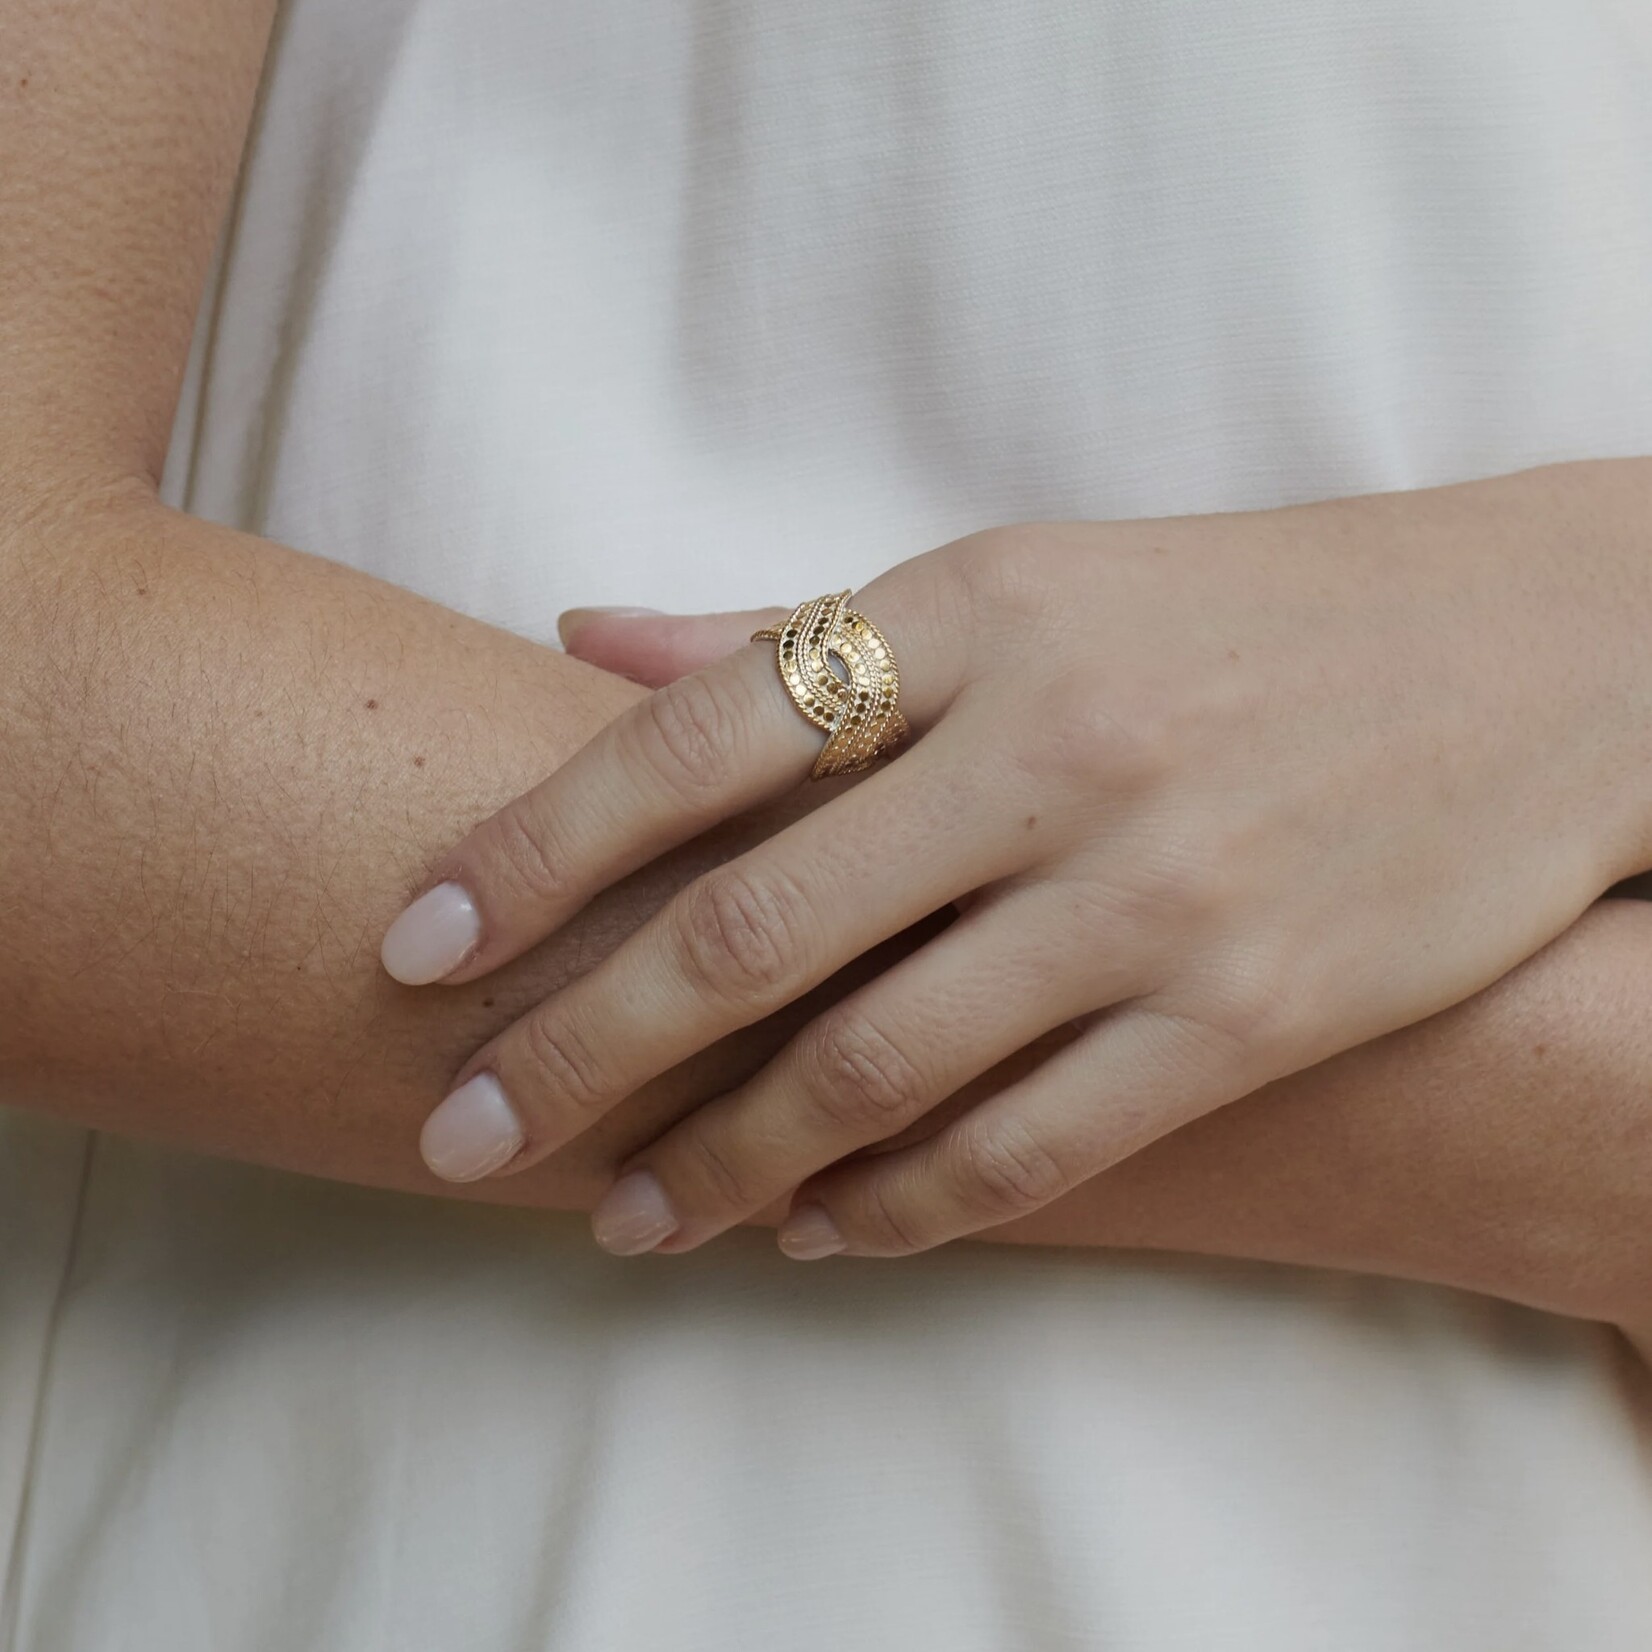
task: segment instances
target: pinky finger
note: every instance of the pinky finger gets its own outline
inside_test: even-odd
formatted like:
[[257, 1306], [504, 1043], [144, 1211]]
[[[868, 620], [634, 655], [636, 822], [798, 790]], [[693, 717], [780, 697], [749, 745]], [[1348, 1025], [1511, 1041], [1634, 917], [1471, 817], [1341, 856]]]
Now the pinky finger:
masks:
[[895, 1256], [911, 1254], [1028, 1215], [1167, 1133], [1247, 1093], [1277, 1074], [1262, 1071], [1229, 1047], [1216, 1051], [1192, 1023], [1137, 1001], [1121, 1006], [1029, 1074], [920, 1143], [871, 1157], [842, 1160], [801, 1185], [778, 1236], [781, 1248], [798, 1260], [827, 1255]]

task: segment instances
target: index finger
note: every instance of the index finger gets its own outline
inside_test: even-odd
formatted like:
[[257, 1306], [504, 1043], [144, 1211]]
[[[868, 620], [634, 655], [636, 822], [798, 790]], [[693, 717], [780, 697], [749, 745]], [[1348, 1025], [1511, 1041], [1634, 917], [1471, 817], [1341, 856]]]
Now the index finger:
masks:
[[[700, 671], [668, 684], [615, 718], [551, 776], [474, 828], [441, 862], [429, 888], [390, 927], [380, 951], [386, 970], [405, 984], [458, 983], [486, 974], [540, 942], [610, 884], [721, 821], [789, 791], [809, 774], [824, 737], [793, 705], [777, 668], [774, 642], [751, 642]], [[908, 623], [907, 604], [884, 600], [902, 654], [902, 707], [910, 720], [932, 721], [951, 694], [943, 678], [934, 628]]]

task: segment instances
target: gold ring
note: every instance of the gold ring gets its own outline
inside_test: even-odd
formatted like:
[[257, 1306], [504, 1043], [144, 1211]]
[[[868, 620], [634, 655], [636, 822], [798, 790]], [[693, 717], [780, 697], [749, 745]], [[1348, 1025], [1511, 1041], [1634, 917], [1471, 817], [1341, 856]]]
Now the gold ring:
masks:
[[827, 739], [810, 773], [811, 780], [858, 772], [894, 750], [909, 734], [908, 722], [898, 708], [899, 671], [887, 640], [869, 620], [846, 606], [851, 593], [847, 590], [800, 603], [784, 623], [754, 631], [750, 640], [775, 640], [778, 671], [791, 701], [809, 721], [826, 732]]

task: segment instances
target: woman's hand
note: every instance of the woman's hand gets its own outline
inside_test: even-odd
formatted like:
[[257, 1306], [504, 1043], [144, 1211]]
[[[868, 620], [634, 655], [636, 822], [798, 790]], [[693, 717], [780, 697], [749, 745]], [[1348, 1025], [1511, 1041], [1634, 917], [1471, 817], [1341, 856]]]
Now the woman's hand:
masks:
[[[1644, 864], [1649, 788], [1623, 753], [1644, 743], [1652, 705], [1641, 639], [1646, 577], [1633, 533], [1603, 533], [1591, 503], [1602, 467], [1575, 465], [1472, 486], [1241, 516], [992, 531], [903, 563], [855, 597], [895, 646], [916, 744], [797, 823], [691, 885], [604, 962], [530, 1013], [476, 1054], [423, 1133], [431, 1167], [457, 1179], [531, 1165], [664, 1068], [796, 998], [847, 960], [953, 900], [970, 897], [962, 920], [810, 1024], [754, 1079], [696, 1112], [637, 1155], [592, 1218], [611, 1249], [689, 1249], [802, 1181], [781, 1241], [791, 1254], [902, 1254], [1026, 1214], [1174, 1128], [1264, 1084], [1470, 996], [1559, 934], [1608, 885]], [[770, 644], [748, 644], [660, 690], [459, 844], [385, 941], [386, 964], [403, 980], [474, 980], [547, 935], [613, 880], [713, 823], [797, 785], [821, 743], [783, 694]], [[974, 1078], [1051, 1028], [1077, 1020], [1084, 1033], [1030, 1074], [918, 1143], [868, 1155]]]
[[1191, 1252], [1376, 1274], [1454, 1286], [1555, 1312], [1613, 1323], [1643, 1340], [1652, 1325], [1652, 1026], [1642, 1009], [1652, 988], [1652, 901], [1606, 898], [1531, 959], [1464, 1003], [1282, 1079], [1175, 1132], [1037, 1213], [989, 1231], [993, 1240]]

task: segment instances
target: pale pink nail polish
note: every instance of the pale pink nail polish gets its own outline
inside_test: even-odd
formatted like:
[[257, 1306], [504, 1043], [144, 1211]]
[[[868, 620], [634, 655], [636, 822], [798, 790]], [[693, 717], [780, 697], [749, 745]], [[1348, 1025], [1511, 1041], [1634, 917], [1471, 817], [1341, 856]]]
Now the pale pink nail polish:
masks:
[[457, 1088], [427, 1117], [420, 1138], [420, 1152], [430, 1170], [445, 1181], [471, 1182], [496, 1171], [513, 1159], [526, 1142], [526, 1134], [500, 1083], [491, 1073], [480, 1073]]
[[779, 1246], [787, 1256], [799, 1260], [812, 1260], [838, 1253], [845, 1249], [847, 1243], [829, 1213], [816, 1203], [801, 1205], [789, 1214], [778, 1230], [777, 1239]]
[[439, 981], [456, 969], [474, 949], [481, 937], [481, 916], [467, 891], [456, 882], [444, 882], [413, 901], [392, 923], [381, 942], [381, 961], [388, 974], [403, 984], [422, 985]]
[[638, 617], [654, 617], [661, 614], [661, 610], [645, 607], [597, 605], [571, 608], [558, 615], [557, 624], [559, 637], [565, 647], [569, 646], [575, 636], [589, 621], [600, 618], [619, 619]]
[[677, 1230], [678, 1222], [663, 1187], [650, 1171], [640, 1170], [625, 1174], [611, 1186], [593, 1210], [590, 1223], [597, 1243], [615, 1255], [635, 1255], [650, 1250]]

